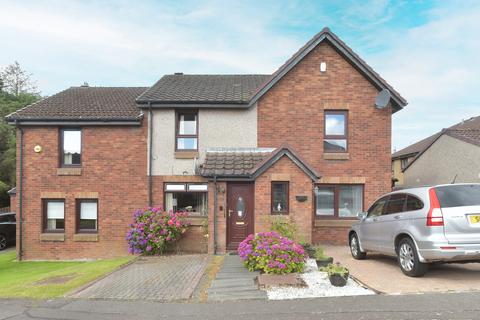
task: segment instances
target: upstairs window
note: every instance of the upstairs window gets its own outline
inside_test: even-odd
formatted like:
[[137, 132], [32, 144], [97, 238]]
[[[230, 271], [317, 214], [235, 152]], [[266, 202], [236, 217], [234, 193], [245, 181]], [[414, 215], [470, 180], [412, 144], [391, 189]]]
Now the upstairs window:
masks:
[[64, 200], [57, 199], [51, 200], [46, 198], [43, 202], [44, 230], [46, 232], [64, 232], [65, 226], [65, 219], [64, 212], [65, 204]]
[[272, 214], [288, 214], [289, 210], [289, 182], [272, 182], [272, 191], [271, 189], [272, 197], [271, 203], [272, 209]]
[[61, 152], [61, 166], [81, 166], [81, 129], [62, 129], [60, 134], [61, 142], [60, 140]]
[[198, 111], [178, 111], [176, 114], [176, 151], [198, 151]]
[[338, 152], [346, 152], [348, 143], [347, 135], [348, 129], [347, 130], [348, 115], [347, 111], [325, 111], [324, 118], [324, 152], [329, 152], [333, 153]]

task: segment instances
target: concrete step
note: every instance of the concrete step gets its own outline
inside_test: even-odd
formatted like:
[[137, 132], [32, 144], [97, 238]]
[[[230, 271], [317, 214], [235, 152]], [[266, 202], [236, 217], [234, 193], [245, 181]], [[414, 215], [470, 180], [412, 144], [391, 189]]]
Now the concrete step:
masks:
[[250, 300], [259, 299], [266, 300], [267, 296], [266, 292], [257, 290], [254, 290], [250, 291], [245, 291], [239, 292], [235, 294], [225, 293], [215, 293], [210, 295], [209, 293], [207, 301], [223, 301], [246, 300]]
[[224, 287], [220, 288], [219, 287], [213, 288], [213, 287], [207, 290], [208, 295], [209, 294], [222, 293], [226, 293], [234, 295], [244, 292], [255, 292], [259, 289], [252, 285], [245, 285], [243, 286]]
[[237, 286], [241, 286], [246, 285], [255, 286], [255, 282], [252, 278], [252, 280], [238, 279], [218, 279], [220, 280], [216, 280], [212, 283], [211, 288], [219, 288]]

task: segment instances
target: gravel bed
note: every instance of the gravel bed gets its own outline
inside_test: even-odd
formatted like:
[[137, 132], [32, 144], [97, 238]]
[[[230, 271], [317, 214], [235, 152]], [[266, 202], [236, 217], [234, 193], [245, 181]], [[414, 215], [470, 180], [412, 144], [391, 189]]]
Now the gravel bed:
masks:
[[351, 278], [348, 279], [346, 286], [342, 287], [336, 287], [331, 285], [326, 273], [318, 271], [316, 263], [314, 259], [308, 259], [306, 265], [304, 273], [300, 275], [309, 287], [304, 288], [290, 287], [273, 287], [267, 290], [267, 293], [269, 300], [283, 300], [305, 298], [323, 297], [342, 296], [369, 295], [376, 294], [371, 290], [367, 289], [360, 285]]

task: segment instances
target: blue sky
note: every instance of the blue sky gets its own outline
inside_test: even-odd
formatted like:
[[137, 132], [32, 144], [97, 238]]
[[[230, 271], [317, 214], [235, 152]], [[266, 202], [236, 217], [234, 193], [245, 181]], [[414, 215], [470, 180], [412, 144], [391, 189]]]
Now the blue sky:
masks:
[[358, 53], [409, 101], [409, 106], [393, 116], [393, 136], [392, 147], [397, 150], [452, 124], [480, 114], [480, 1], [392, 1], [382, 0], [360, 1], [136, 1], [0, 1], [0, 67], [16, 61], [33, 74], [43, 95], [50, 95], [71, 86], [80, 85], [85, 81], [94, 86], [149, 86], [164, 74], [176, 72], [193, 73], [271, 73], [317, 32], [327, 25]]

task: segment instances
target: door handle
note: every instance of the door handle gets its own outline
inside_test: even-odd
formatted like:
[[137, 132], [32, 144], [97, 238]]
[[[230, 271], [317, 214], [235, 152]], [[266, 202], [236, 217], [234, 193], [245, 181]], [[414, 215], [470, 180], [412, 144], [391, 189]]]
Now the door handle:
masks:
[[373, 218], [373, 221], [376, 222], [379, 220], [377, 218]]
[[231, 217], [231, 213], [234, 211], [229, 209], [228, 212], [228, 217], [230, 218]]
[[399, 215], [394, 216], [394, 219], [398, 219], [397, 220], [401, 218], [401, 216]]

